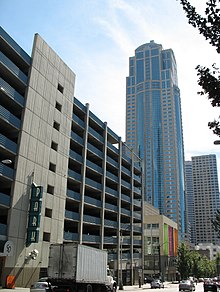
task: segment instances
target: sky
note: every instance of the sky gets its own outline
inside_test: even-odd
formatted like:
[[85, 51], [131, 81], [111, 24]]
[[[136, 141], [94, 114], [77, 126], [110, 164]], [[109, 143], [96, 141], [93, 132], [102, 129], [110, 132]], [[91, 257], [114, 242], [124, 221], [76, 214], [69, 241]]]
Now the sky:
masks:
[[[192, 156], [208, 154], [217, 154], [218, 170], [220, 174], [220, 146], [212, 144], [218, 138], [208, 127], [208, 122], [218, 118], [220, 109], [212, 107], [206, 96], [201, 96], [196, 93], [201, 90], [197, 84], [198, 77], [195, 67], [199, 65], [210, 67], [214, 63], [219, 64], [219, 56], [216, 51], [202, 35], [188, 23], [186, 16], [178, 0], [61, 0], [0, 0], [0, 24], [7, 33], [31, 56], [34, 34], [39, 33], [53, 50], [57, 53], [76, 75], [75, 96], [84, 104], [89, 103], [91, 111], [104, 122], [119, 136], [125, 141], [126, 78], [128, 74], [128, 63], [129, 57], [133, 56], [136, 48], [153, 40], [157, 43], [162, 45], [164, 49], [173, 49], [177, 64], [178, 84], [181, 94], [183, 131], [185, 160], [190, 160]], [[206, 0], [190, 0], [191, 4], [195, 5], [199, 13], [203, 14]]]

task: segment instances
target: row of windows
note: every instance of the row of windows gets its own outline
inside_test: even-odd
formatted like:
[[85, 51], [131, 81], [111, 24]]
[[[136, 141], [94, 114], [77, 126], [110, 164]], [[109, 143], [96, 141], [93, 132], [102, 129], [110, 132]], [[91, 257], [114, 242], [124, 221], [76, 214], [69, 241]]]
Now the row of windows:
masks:
[[148, 57], [152, 56], [156, 56], [159, 55], [159, 51], [160, 52], [158, 48], [154, 48], [150, 49], [149, 47], [149, 49], [144, 51], [138, 52], [137, 51], [135, 55], [136, 59], [150, 58]]
[[147, 229], [159, 229], [159, 224], [157, 223], [153, 223], [151, 224], [147, 224]]
[[[52, 194], [53, 196], [54, 192], [54, 186], [48, 184], [47, 187], [47, 193]], [[51, 143], [51, 149], [58, 151], [58, 143], [52, 140]], [[49, 170], [55, 173], [56, 171], [56, 165], [54, 163], [50, 162], [49, 165]], [[57, 130], [58, 132], [60, 129], [60, 124], [56, 121], [54, 121], [53, 124], [53, 128]], [[56, 109], [61, 112], [62, 110], [62, 105], [58, 102], [56, 100], [55, 107]], [[64, 87], [59, 84], [58, 84], [57, 88], [63, 95]]]

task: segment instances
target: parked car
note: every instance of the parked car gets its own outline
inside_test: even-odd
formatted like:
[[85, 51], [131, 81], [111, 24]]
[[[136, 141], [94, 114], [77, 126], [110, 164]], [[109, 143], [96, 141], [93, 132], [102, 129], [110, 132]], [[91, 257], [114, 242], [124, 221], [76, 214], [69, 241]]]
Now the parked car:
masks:
[[148, 277], [144, 277], [144, 284], [149, 283], [150, 283], [155, 280], [154, 279], [154, 278], [147, 276]]
[[203, 285], [204, 291], [205, 292], [211, 291], [215, 292], [219, 291], [219, 286], [218, 282], [209, 281], [205, 281]]
[[179, 284], [179, 291], [195, 291], [195, 285], [193, 281], [189, 280], [182, 280]]
[[52, 291], [52, 287], [51, 286], [49, 282], [48, 284], [47, 278], [42, 278], [38, 280], [38, 281], [31, 285], [30, 290], [30, 292], [47, 292]]
[[162, 283], [159, 279], [157, 280], [153, 280], [150, 284], [152, 289], [155, 288], [160, 288], [158, 289], [163, 288], [164, 288], [164, 286], [163, 281]]

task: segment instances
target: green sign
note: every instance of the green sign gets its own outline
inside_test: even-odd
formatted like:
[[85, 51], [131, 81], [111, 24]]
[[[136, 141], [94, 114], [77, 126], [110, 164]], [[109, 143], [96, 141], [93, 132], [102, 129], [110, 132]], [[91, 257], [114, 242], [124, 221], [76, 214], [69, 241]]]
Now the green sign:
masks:
[[40, 215], [31, 215], [33, 214], [29, 215], [29, 218], [28, 227], [35, 228], [41, 227], [40, 226]]
[[36, 215], [41, 213], [41, 211], [42, 201], [32, 201], [31, 199], [30, 204], [30, 208], [29, 212], [32, 214], [36, 214]]
[[41, 214], [42, 198], [43, 191], [43, 187], [41, 186], [37, 186], [34, 184], [32, 184], [31, 189], [31, 195], [30, 202], [29, 215], [28, 222], [27, 235], [26, 246], [31, 245], [29, 244], [34, 243], [38, 242], [39, 238], [39, 231]]
[[39, 238], [39, 230], [28, 228], [27, 235], [27, 244], [26, 244], [27, 246], [31, 244], [31, 243], [35, 243], [38, 242]]
[[42, 186], [36, 186], [33, 184], [32, 183], [31, 192], [31, 200], [35, 200], [37, 201], [41, 199], [42, 198], [43, 188]]

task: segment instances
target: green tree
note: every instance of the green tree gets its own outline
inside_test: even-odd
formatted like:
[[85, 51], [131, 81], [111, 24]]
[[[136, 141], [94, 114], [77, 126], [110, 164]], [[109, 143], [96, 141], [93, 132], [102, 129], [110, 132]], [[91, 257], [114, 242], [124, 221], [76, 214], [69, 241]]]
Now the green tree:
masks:
[[[216, 48], [217, 52], [220, 53], [220, 13], [219, 0], [210, 0], [206, 2], [206, 8], [203, 17], [196, 11], [195, 7], [191, 5], [189, 1], [185, 0], [179, 0], [185, 12], [188, 19], [188, 23], [199, 30], [199, 33], [202, 34], [209, 43]], [[200, 65], [196, 66], [198, 78], [198, 83], [203, 89], [198, 93], [201, 95], [207, 94], [207, 96], [211, 103], [213, 107], [220, 107], [220, 72], [218, 68], [214, 63], [211, 69]], [[213, 133], [220, 137], [220, 122], [219, 117], [213, 121], [208, 123], [209, 128], [212, 129]]]
[[[177, 264], [177, 269], [180, 273], [182, 279], [186, 279], [190, 276], [192, 276], [198, 278], [206, 277], [206, 278], [215, 276], [217, 273], [217, 260], [210, 260], [205, 256], [201, 256], [201, 255], [198, 251], [192, 250], [189, 249], [186, 244], [182, 242], [179, 247], [178, 249]], [[219, 256], [219, 262], [220, 260], [220, 254]]]
[[216, 260], [216, 274], [219, 275], [220, 275], [220, 253], [217, 253]]
[[203, 277], [209, 278], [214, 276], [216, 273], [216, 266], [215, 261], [211, 260], [210, 260], [205, 256], [203, 256], [202, 259], [202, 264], [204, 269], [203, 270]]
[[196, 251], [191, 251], [190, 257], [191, 261], [191, 272], [192, 276], [196, 277], [197, 278], [201, 277], [201, 258], [200, 254]]
[[189, 277], [190, 276], [191, 266], [190, 255], [190, 251], [186, 244], [182, 242], [178, 248], [177, 265], [177, 270], [178, 270], [180, 274], [182, 279], [185, 279]]

